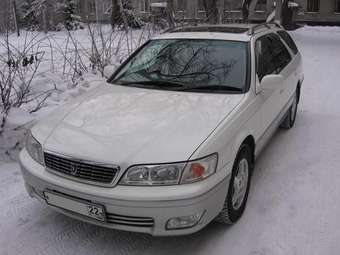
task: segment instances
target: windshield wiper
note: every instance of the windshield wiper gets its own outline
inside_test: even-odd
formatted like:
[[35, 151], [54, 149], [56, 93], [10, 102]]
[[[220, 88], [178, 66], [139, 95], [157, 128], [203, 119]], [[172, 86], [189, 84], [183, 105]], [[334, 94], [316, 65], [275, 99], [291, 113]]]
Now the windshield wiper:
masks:
[[151, 86], [151, 87], [168, 88], [184, 88], [186, 87], [184, 84], [176, 82], [161, 80], [152, 80], [150, 81], [141, 81], [125, 82], [120, 83], [120, 85], [127, 86], [133, 86], [137, 85], [139, 87], [144, 87], [138, 85], [144, 85], [148, 87]]
[[155, 87], [160, 88], [177, 88], [181, 90], [182, 91], [200, 91], [219, 92], [223, 91], [236, 92], [241, 92], [244, 90], [243, 89], [236, 87], [219, 85], [215, 85], [193, 86], [189, 86], [185, 84], [177, 82], [164, 80], [152, 80], [148, 81], [141, 81], [125, 82], [117, 83], [124, 86], [131, 86], [145, 88]]
[[209, 91], [213, 92], [224, 91], [241, 92], [244, 90], [241, 88], [229, 86], [217, 85], [206, 85], [204, 86], [194, 86], [186, 88], [185, 91]]

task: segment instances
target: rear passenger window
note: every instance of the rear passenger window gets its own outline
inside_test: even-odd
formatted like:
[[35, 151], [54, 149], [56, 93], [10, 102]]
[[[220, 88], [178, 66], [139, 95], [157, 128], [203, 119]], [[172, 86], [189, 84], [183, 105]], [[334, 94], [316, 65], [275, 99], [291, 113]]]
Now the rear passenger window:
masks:
[[292, 58], [286, 47], [282, 42], [279, 36], [275, 34], [270, 34], [259, 38], [256, 42], [256, 69], [260, 82], [264, 76], [275, 73], [278, 74], [291, 62]]
[[271, 42], [267, 36], [263, 36], [265, 37], [262, 37], [256, 41], [256, 67], [258, 76], [260, 81], [261, 81], [263, 77], [269, 74], [272, 74], [276, 72], [276, 68], [274, 64], [273, 51]]
[[285, 45], [283, 44], [278, 35], [274, 34], [270, 34], [269, 37], [269, 38], [271, 41], [272, 45], [274, 62], [275, 64], [277, 73], [279, 73], [291, 62], [292, 58]]
[[299, 52], [297, 47], [294, 41], [290, 35], [285, 31], [279, 31], [277, 32], [280, 36], [293, 52], [295, 55]]

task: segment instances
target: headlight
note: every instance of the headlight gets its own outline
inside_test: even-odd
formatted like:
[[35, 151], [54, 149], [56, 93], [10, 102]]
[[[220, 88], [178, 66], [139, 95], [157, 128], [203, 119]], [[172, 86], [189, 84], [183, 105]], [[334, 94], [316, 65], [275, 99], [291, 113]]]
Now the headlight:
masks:
[[212, 174], [216, 171], [217, 161], [217, 154], [213, 154], [205, 158], [193, 161], [186, 162], [182, 162], [170, 164], [152, 165], [142, 165], [130, 167], [126, 172], [120, 182], [120, 184], [125, 185], [138, 185], [136, 186], [151, 185], [157, 186], [166, 185], [173, 185], [183, 183], [190, 183], [194, 182], [199, 181], [206, 178]]
[[215, 173], [217, 165], [218, 157], [216, 153], [205, 158], [196, 161], [188, 162], [184, 170], [182, 178], [181, 183], [190, 183], [194, 182], [199, 181], [208, 177], [214, 173]]
[[42, 146], [32, 135], [30, 131], [26, 138], [26, 149], [29, 154], [34, 160], [40, 164], [44, 165]]

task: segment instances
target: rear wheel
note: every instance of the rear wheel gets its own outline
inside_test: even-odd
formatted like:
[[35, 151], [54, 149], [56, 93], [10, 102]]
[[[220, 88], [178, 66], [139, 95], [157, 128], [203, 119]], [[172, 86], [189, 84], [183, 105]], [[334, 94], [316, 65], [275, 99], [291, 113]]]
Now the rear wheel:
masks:
[[222, 210], [215, 220], [222, 223], [228, 224], [232, 224], [238, 221], [241, 217], [245, 209], [249, 191], [250, 185], [251, 175], [253, 168], [253, 160], [252, 151], [251, 147], [247, 144], [243, 144], [240, 149], [234, 164], [231, 177], [227, 195], [224, 205]]
[[290, 108], [289, 109], [288, 113], [285, 119], [280, 126], [281, 128], [285, 129], [289, 129], [293, 127], [295, 123], [296, 119], [298, 106], [299, 96], [299, 91], [297, 90], [294, 96], [293, 102]]

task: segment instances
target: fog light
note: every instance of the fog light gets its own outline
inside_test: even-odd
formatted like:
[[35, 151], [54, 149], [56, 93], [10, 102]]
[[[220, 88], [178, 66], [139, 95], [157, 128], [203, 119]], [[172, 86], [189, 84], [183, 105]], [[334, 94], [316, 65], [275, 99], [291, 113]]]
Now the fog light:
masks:
[[201, 212], [193, 215], [187, 216], [178, 217], [174, 218], [168, 220], [166, 227], [167, 230], [189, 228], [193, 227], [198, 224], [198, 223], [201, 219], [204, 213], [205, 212]]

